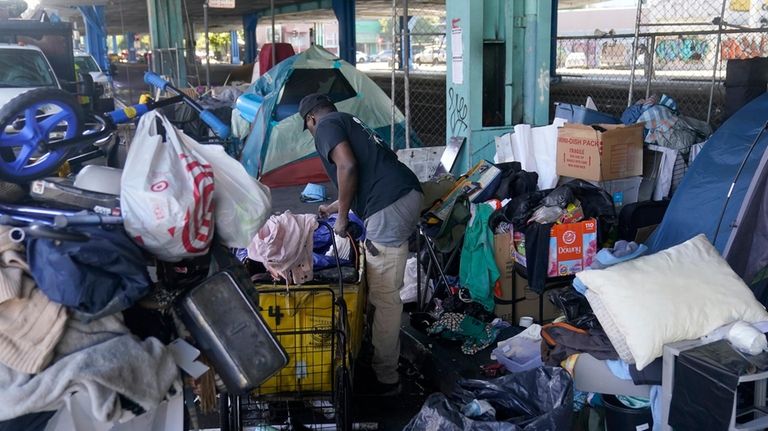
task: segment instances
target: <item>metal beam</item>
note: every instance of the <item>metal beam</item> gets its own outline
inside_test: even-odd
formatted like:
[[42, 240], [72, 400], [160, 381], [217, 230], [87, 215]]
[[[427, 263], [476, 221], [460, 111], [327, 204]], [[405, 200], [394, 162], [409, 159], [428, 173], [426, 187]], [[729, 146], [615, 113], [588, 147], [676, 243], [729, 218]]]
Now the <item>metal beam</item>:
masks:
[[[333, 10], [333, 0], [314, 0], [310, 1], [280, 6], [275, 6], [274, 11], [275, 15], [281, 15], [315, 11], [316, 10]], [[268, 16], [270, 13], [270, 7], [264, 8], [251, 11], [262, 16]], [[349, 2], [354, 0], [345, 0]]]

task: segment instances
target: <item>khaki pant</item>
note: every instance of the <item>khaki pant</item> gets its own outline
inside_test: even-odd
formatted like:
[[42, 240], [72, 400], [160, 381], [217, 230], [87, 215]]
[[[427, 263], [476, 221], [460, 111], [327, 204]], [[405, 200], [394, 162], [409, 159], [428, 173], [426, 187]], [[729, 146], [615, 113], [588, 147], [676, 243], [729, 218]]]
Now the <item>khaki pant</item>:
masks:
[[374, 349], [372, 367], [379, 381], [386, 384], [396, 383], [400, 378], [397, 370], [400, 351], [400, 342], [399, 338], [403, 305], [398, 292], [403, 285], [404, 274], [408, 251], [408, 241], [399, 247], [389, 247], [373, 242], [379, 254], [374, 257], [370, 251], [366, 249], [366, 268], [370, 302], [375, 308], [372, 332], [372, 342]]

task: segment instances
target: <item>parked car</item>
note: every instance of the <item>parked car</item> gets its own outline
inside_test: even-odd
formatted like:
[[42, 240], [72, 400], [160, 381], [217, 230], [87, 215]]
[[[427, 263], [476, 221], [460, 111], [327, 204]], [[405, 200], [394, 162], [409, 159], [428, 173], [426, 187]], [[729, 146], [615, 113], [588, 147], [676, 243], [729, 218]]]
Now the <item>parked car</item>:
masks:
[[0, 106], [4, 105], [17, 96], [32, 89], [43, 87], [62, 88], [47, 58], [38, 47], [29, 45], [0, 44]]
[[374, 56], [373, 61], [378, 62], [388, 62], [392, 61], [393, 57], [393, 51], [391, 50], [383, 50]]
[[96, 94], [97, 100], [94, 101], [97, 112], [104, 112], [114, 110], [114, 104], [112, 86], [108, 75], [100, 67], [94, 58], [86, 52], [76, 51], [74, 54], [75, 67], [78, 73], [89, 73], [93, 79], [96, 89]]
[[582, 52], [572, 52], [567, 55], [565, 62], [565, 68], [587, 68], [587, 61], [586, 54]]
[[444, 48], [439, 48], [427, 47], [422, 51], [418, 53], [414, 57], [414, 61], [418, 64], [431, 64], [446, 63], [446, 52]]
[[370, 60], [368, 54], [365, 53], [360, 51], [356, 51], [356, 62], [359, 63], [364, 63]]

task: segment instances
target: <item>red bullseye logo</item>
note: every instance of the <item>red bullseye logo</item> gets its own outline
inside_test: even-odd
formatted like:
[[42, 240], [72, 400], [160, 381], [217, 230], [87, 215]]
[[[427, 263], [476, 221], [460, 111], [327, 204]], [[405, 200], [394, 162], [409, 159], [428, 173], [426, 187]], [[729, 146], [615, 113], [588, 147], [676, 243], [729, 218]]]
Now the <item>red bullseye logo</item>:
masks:
[[168, 187], [169, 185], [167, 181], [163, 180], [153, 184], [151, 187], [151, 191], [156, 192], [160, 192], [165, 191]]
[[573, 231], [566, 231], [563, 235], [563, 242], [567, 245], [573, 244], [576, 241], [577, 237], [576, 233]]

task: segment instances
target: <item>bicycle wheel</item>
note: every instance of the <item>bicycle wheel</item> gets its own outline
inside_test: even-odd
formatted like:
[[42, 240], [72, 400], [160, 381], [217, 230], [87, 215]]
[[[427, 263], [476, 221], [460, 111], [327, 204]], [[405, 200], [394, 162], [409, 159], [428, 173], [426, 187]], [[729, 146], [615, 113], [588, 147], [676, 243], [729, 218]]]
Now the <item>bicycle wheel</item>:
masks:
[[50, 149], [49, 144], [79, 136], [83, 126], [83, 112], [73, 96], [63, 90], [51, 88], [30, 90], [14, 98], [0, 109], [0, 179], [21, 183], [40, 178], [55, 172], [58, 167], [65, 162], [72, 149], [68, 147]]

